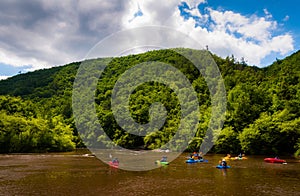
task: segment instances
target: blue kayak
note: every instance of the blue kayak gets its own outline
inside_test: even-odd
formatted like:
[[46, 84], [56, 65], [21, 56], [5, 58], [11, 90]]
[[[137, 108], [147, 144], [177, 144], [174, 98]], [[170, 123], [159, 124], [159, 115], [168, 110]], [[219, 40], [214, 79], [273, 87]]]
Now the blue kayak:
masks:
[[191, 158], [191, 159], [186, 160], [186, 163], [195, 163], [204, 162], [208, 162], [208, 160], [200, 159], [196, 159], [196, 160]]
[[227, 165], [228, 166], [217, 165], [216, 168], [221, 169], [226, 169], [231, 167]]

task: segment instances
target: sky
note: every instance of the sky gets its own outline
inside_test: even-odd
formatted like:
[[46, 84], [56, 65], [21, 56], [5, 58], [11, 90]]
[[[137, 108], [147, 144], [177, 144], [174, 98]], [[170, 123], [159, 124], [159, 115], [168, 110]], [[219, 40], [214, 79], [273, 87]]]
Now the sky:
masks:
[[24, 1], [14, 0], [0, 0], [0, 80], [20, 73], [62, 65], [73, 62], [83, 60], [89, 51], [100, 41], [106, 37], [123, 30], [151, 25], [169, 27], [188, 35], [194, 39], [206, 49], [207, 45], [210, 51], [222, 57], [234, 55], [237, 60], [244, 59], [247, 64], [262, 67], [268, 66], [277, 59], [281, 59], [299, 50], [300, 42], [300, 13], [294, 0], [213, 0], [167, 0], [163, 1], [155, 0], [42, 0], [28, 0]]

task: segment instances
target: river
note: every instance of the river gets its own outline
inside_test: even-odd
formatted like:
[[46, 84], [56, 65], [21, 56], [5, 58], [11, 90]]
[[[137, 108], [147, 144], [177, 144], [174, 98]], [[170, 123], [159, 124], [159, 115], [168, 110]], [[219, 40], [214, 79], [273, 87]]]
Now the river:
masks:
[[228, 163], [231, 167], [230, 169], [219, 169], [215, 168], [222, 155], [206, 155], [207, 163], [186, 164], [185, 160], [188, 154], [183, 154], [166, 166], [156, 169], [148, 171], [127, 171], [110, 167], [95, 157], [91, 156], [86, 156], [81, 152], [73, 152], [69, 153], [25, 154], [6, 154], [0, 155], [0, 195], [106, 195], [206, 195], [254, 195], [258, 196], [263, 195], [289, 195], [293, 196], [300, 195], [300, 161], [287, 157], [281, 157], [287, 160], [288, 164], [277, 164], [265, 163], [263, 160], [264, 156], [249, 156], [247, 160], [235, 160]]

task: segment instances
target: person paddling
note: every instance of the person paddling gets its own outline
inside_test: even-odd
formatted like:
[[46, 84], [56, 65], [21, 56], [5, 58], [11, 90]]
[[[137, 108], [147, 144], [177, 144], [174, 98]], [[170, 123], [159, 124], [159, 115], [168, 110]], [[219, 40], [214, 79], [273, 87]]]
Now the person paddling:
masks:
[[159, 161], [162, 162], [167, 162], [167, 156], [163, 156], [161, 160]]
[[241, 152], [238, 156], [239, 158], [243, 158], [241, 157], [243, 156]]
[[227, 165], [227, 163], [225, 159], [222, 159], [221, 163], [221, 167], [222, 166], [226, 167]]
[[117, 164], [119, 164], [119, 162], [118, 158], [114, 158], [112, 161], [112, 163]]

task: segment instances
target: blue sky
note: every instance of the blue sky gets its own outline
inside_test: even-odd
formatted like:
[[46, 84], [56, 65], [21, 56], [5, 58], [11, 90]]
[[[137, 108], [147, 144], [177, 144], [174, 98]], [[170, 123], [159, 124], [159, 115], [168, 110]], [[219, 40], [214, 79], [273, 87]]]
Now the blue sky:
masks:
[[0, 79], [29, 71], [61, 65], [84, 59], [89, 50], [104, 38], [120, 30], [151, 25], [171, 27], [188, 35], [199, 42], [204, 49], [207, 44], [212, 52], [222, 57], [234, 55], [238, 60], [244, 58], [248, 64], [263, 67], [269, 65], [277, 58], [281, 59], [300, 49], [300, 27], [299, 23], [300, 15], [295, 1], [287, 0], [263, 0], [187, 0], [183, 1], [177, 0], [160, 1], [156, 0], [98, 0], [76, 1], [42, 0], [38, 1], [32, 0], [23, 1], [13, 0], [1, 0], [0, 5]]
[[294, 0], [288, 0], [284, 1], [280, 0], [263, 0], [265, 1], [257, 0], [228, 0], [224, 1], [220, 0], [216, 0], [212, 1], [208, 1], [208, 5], [225, 10], [231, 10], [235, 12], [240, 13], [244, 15], [250, 15], [255, 14], [259, 16], [264, 16], [266, 9], [272, 16], [273, 20], [278, 22], [279, 26], [280, 26], [274, 34], [278, 33], [289, 32], [293, 36], [294, 44], [294, 50], [290, 51], [287, 55], [279, 55], [274, 52], [267, 56], [263, 59], [261, 64], [264, 66], [269, 65], [277, 58], [283, 58], [288, 55], [294, 52], [299, 50], [300, 42], [300, 14], [299, 9]]

